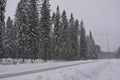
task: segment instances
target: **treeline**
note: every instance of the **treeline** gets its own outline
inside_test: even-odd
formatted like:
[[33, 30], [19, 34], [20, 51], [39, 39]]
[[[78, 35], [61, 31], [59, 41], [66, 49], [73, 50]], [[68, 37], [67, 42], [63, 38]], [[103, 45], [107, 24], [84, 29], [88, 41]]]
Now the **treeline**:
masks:
[[[2, 15], [0, 15], [0, 55], [1, 58], [18, 58], [16, 59], [22, 58], [24, 63], [24, 59], [31, 59], [32, 62], [36, 59], [40, 58], [46, 60], [54, 59], [57, 60], [80, 60], [93, 59], [97, 59], [97, 53], [101, 52], [100, 51], [100, 49], [99, 45], [96, 45], [92, 36], [91, 30], [90, 33], [87, 37], [86, 34], [86, 32], [84, 27], [84, 23], [82, 19], [79, 23], [79, 20], [74, 18], [72, 13], [69, 20], [68, 18], [65, 10], [61, 13], [59, 9], [59, 6], [57, 6], [56, 11], [51, 15], [50, 5], [49, 0], [40, 0], [42, 1], [36, 0], [20, 0], [20, 2], [18, 3], [15, 15], [15, 17], [14, 22], [9, 16], [8, 18], [5, 27], [4, 20], [5, 5], [0, 6], [0, 14], [1, 14], [2, 11]], [[5, 2], [4, 0], [0, 0], [1, 1], [0, 3], [5, 4]]]
[[120, 58], [120, 47], [119, 47], [116, 52], [116, 58]]

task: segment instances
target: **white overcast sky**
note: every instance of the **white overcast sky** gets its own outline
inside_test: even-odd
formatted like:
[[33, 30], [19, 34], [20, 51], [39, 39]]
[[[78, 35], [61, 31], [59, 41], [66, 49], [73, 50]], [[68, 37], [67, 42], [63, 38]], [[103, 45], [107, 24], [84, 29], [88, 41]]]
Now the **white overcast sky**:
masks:
[[[52, 12], [56, 10], [56, 6], [59, 5], [61, 11], [61, 13], [63, 9], [65, 9], [69, 18], [70, 13], [73, 13], [75, 18], [78, 18], [79, 20], [83, 19], [84, 21], [85, 27], [87, 31], [87, 35], [90, 29], [91, 30], [95, 39], [96, 43], [100, 45], [103, 51], [107, 51], [107, 44], [106, 37], [103, 35], [101, 34], [106, 34], [108, 35], [109, 45], [110, 51], [115, 51], [120, 45], [120, 0], [50, 0], [51, 6], [51, 10]], [[11, 16], [14, 20], [14, 16], [17, 4], [19, 0], [7, 0], [6, 15], [6, 19], [9, 16]]]

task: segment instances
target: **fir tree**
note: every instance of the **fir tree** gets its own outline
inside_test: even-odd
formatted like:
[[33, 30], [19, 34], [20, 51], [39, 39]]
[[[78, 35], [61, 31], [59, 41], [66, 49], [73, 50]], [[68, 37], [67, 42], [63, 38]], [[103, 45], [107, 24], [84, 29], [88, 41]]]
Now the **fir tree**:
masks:
[[82, 58], [83, 60], [87, 59], [87, 45], [86, 38], [86, 34], [83, 21], [81, 21], [80, 26], [80, 55], [79, 55], [81, 60]]
[[26, 57], [28, 52], [26, 48], [27, 48], [27, 44], [26, 46], [27, 42], [27, 28], [28, 30], [27, 25], [28, 27], [27, 22], [27, 11], [26, 13], [27, 9], [27, 0], [20, 0], [20, 2], [18, 4], [15, 17], [15, 26], [17, 29], [17, 57], [22, 58], [23, 58], [23, 63], [24, 61], [24, 60]]
[[[54, 12], [52, 15], [52, 24], [54, 25], [56, 21], [55, 18], [56, 20], [56, 14]], [[54, 28], [54, 27], [53, 26], [53, 28]]]
[[51, 49], [50, 51], [51, 46], [51, 42], [50, 33], [51, 32], [50, 27], [50, 7], [49, 0], [43, 0], [42, 7], [41, 8], [41, 12], [40, 25], [39, 32], [40, 30], [40, 46], [41, 52], [40, 50], [41, 55], [44, 60], [50, 59], [51, 55]]
[[79, 31], [79, 21], [77, 19], [75, 22], [75, 27], [74, 25], [73, 32], [74, 32], [73, 35], [74, 35], [73, 38], [73, 45], [74, 55], [77, 56], [79, 51], [78, 52], [79, 45], [78, 41]]
[[62, 47], [61, 43], [62, 35], [61, 36], [62, 32], [61, 34], [61, 28], [60, 15], [59, 7], [57, 5], [57, 9], [55, 10], [57, 10], [55, 18], [55, 22], [54, 33], [54, 43], [53, 41], [54, 49], [54, 55], [55, 53], [54, 57], [57, 59], [60, 59], [60, 55], [62, 54], [61, 51], [61, 45]]
[[38, 48], [39, 44], [38, 45], [39, 40], [39, 34], [38, 36], [39, 32], [38, 34], [38, 28], [39, 18], [37, 10], [36, 0], [29, 0], [28, 10], [27, 19], [27, 25], [28, 23], [27, 27], [28, 25], [27, 36], [28, 40], [27, 38], [28, 51], [29, 49], [28, 53], [30, 56], [32, 62], [33, 64], [33, 58], [35, 60], [37, 57], [39, 53], [39, 48], [38, 50], [39, 46]]
[[89, 36], [87, 36], [87, 49], [88, 53], [87, 51], [88, 57], [90, 59], [97, 59], [97, 58], [96, 45], [92, 36], [92, 32], [90, 30]]
[[15, 52], [15, 43], [14, 45], [15, 41], [15, 36], [13, 22], [12, 20], [9, 16], [6, 24], [5, 33], [5, 37], [4, 35], [5, 39], [5, 57], [10, 58], [15, 58], [16, 57]]
[[62, 50], [61, 57], [64, 59], [68, 59], [71, 53], [70, 46], [71, 46], [69, 42], [70, 42], [70, 33], [69, 35], [70, 31], [70, 28], [69, 28], [67, 16], [65, 10], [64, 10], [62, 14], [62, 21], [61, 26], [62, 24], [62, 44], [61, 42], [62, 46]]
[[71, 16], [69, 23], [70, 30], [71, 38], [71, 46], [72, 58], [73, 56], [76, 57], [78, 53], [78, 30], [79, 24], [78, 20], [75, 21], [72, 13]]
[[4, 33], [5, 24], [4, 20], [5, 16], [4, 17], [5, 12], [6, 2], [6, 0], [0, 0], [0, 58], [3, 58], [4, 57], [3, 53], [4, 53], [3, 43], [4, 37], [3, 39], [4, 35], [3, 33]]

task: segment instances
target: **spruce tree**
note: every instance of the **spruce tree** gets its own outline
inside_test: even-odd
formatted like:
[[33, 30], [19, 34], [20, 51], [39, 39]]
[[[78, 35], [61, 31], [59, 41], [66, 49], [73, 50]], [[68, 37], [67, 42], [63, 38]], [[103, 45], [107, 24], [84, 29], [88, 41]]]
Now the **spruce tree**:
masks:
[[13, 22], [11, 18], [9, 16], [8, 18], [5, 29], [5, 37], [4, 35], [5, 39], [5, 57], [10, 58], [15, 58], [16, 57], [15, 52], [15, 43], [14, 45], [15, 41], [15, 37], [14, 34], [15, 36], [14, 29]]
[[55, 18], [55, 23], [54, 32], [54, 36], [53, 34], [54, 38], [53, 44], [54, 46], [54, 56], [56, 59], [60, 59], [61, 58], [60, 55], [62, 54], [61, 49], [61, 45], [62, 47], [61, 42], [62, 37], [61, 32], [61, 28], [60, 15], [59, 7], [57, 5], [57, 9], [55, 10], [57, 10]]
[[70, 32], [71, 36], [71, 47], [72, 57], [76, 57], [78, 53], [78, 30], [79, 24], [78, 20], [75, 21], [72, 13], [71, 16], [71, 17], [69, 21]]
[[52, 22], [51, 22], [53, 25], [53, 29], [55, 25], [56, 20], [55, 22], [56, 16], [56, 14], [54, 12], [52, 15], [52, 20], [51, 18]]
[[27, 0], [20, 0], [19, 4], [18, 2], [15, 18], [15, 26], [17, 29], [17, 58], [22, 58], [24, 63], [24, 59], [26, 58], [28, 52], [26, 48], [27, 48], [27, 28], [28, 30], [27, 25], [28, 27], [27, 22]]
[[61, 24], [62, 26], [62, 44], [61, 42], [62, 46], [62, 47], [61, 51], [62, 49], [61, 57], [64, 59], [68, 59], [71, 53], [71, 49], [70, 48], [71, 46], [69, 42], [70, 42], [70, 28], [69, 28], [67, 16], [65, 10], [64, 10], [62, 14], [62, 20]]
[[39, 36], [40, 40], [40, 50], [41, 48], [40, 52], [42, 57], [46, 62], [46, 60], [51, 58], [51, 49], [50, 51], [51, 47], [51, 43], [50, 32], [51, 32], [50, 27], [50, 7], [49, 0], [43, 0], [42, 7], [41, 8], [41, 12], [40, 25], [39, 32], [40, 30], [39, 34], [40, 32], [40, 38]]
[[4, 53], [3, 43], [4, 37], [3, 39], [4, 35], [3, 33], [4, 33], [5, 24], [4, 20], [5, 16], [4, 17], [5, 12], [6, 2], [6, 0], [0, 0], [0, 58], [3, 58], [4, 57], [3, 53]]
[[38, 45], [39, 41], [39, 37], [38, 28], [39, 18], [37, 9], [36, 0], [29, 0], [28, 10], [27, 19], [27, 25], [28, 29], [27, 32], [27, 36], [28, 40], [27, 38], [28, 53], [30, 56], [32, 64], [33, 62], [33, 58], [35, 60], [37, 57], [39, 53], [39, 48], [38, 50], [39, 46], [39, 43]]
[[87, 35], [87, 52], [88, 50], [87, 54], [89, 59], [97, 59], [97, 58], [96, 45], [94, 39], [92, 35], [92, 34], [91, 30], [88, 37]]
[[78, 49], [79, 47], [78, 39], [79, 33], [79, 22], [76, 18], [75, 23], [75, 25], [73, 29], [73, 33], [74, 31], [73, 36], [73, 45], [74, 55], [77, 56], [79, 51]]
[[81, 19], [80, 28], [80, 54], [79, 55], [80, 59], [86, 60], [87, 58], [88, 60], [87, 55], [87, 45], [86, 38], [86, 34], [83, 21]]

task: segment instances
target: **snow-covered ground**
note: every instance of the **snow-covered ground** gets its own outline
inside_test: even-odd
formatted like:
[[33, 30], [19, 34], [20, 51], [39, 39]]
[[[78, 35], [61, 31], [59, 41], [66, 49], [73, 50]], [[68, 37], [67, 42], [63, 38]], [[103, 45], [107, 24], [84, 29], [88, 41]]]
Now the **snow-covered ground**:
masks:
[[[23, 72], [37, 70], [49, 68], [55, 67], [68, 65], [81, 63], [85, 63], [86, 61], [70, 61], [64, 62], [66, 61], [62, 62], [64, 61], [49, 61], [45, 62], [42, 60], [36, 60], [35, 63], [31, 63], [30, 60], [25, 60], [25, 63], [23, 64], [15, 64], [14, 66], [14, 64], [0, 65], [0, 75], [9, 74]], [[15, 61], [19, 63], [20, 62], [22, 61], [20, 60], [17, 61], [12, 59], [7, 59], [11, 62], [9, 63], [15, 62]], [[8, 61], [3, 60], [3, 63], [8, 63]], [[87, 62], [92, 62], [92, 60], [90, 60], [86, 62], [89, 63]]]
[[[89, 61], [80, 61], [64, 62], [57, 62], [59, 63], [51, 62], [44, 63], [38, 64], [29, 64], [13, 65], [6, 65], [8, 66], [5, 71], [4, 67], [5, 69], [5, 65], [1, 65], [0, 67], [0, 73], [1, 75], [2, 73], [2, 72], [6, 72], [7, 74], [7, 69], [10, 73], [13, 70], [20, 71], [18, 70], [23, 70], [23, 71], [27, 69], [28, 68], [30, 69], [28, 70], [34, 69], [38, 69], [48, 67], [58, 66], [63, 65], [79, 63], [84, 63], [86, 64], [75, 65], [77, 66], [72, 66], [68, 67], [55, 70], [48, 71], [44, 72], [36, 73], [25, 75], [13, 77], [4, 79], [0, 79], [1, 80], [119, 80], [120, 78], [120, 60], [116, 59], [113, 59], [109, 60], [105, 60]], [[3, 71], [2, 71], [1, 71], [2, 69], [1, 68], [3, 68]], [[11, 67], [12, 69], [10, 72]]]

